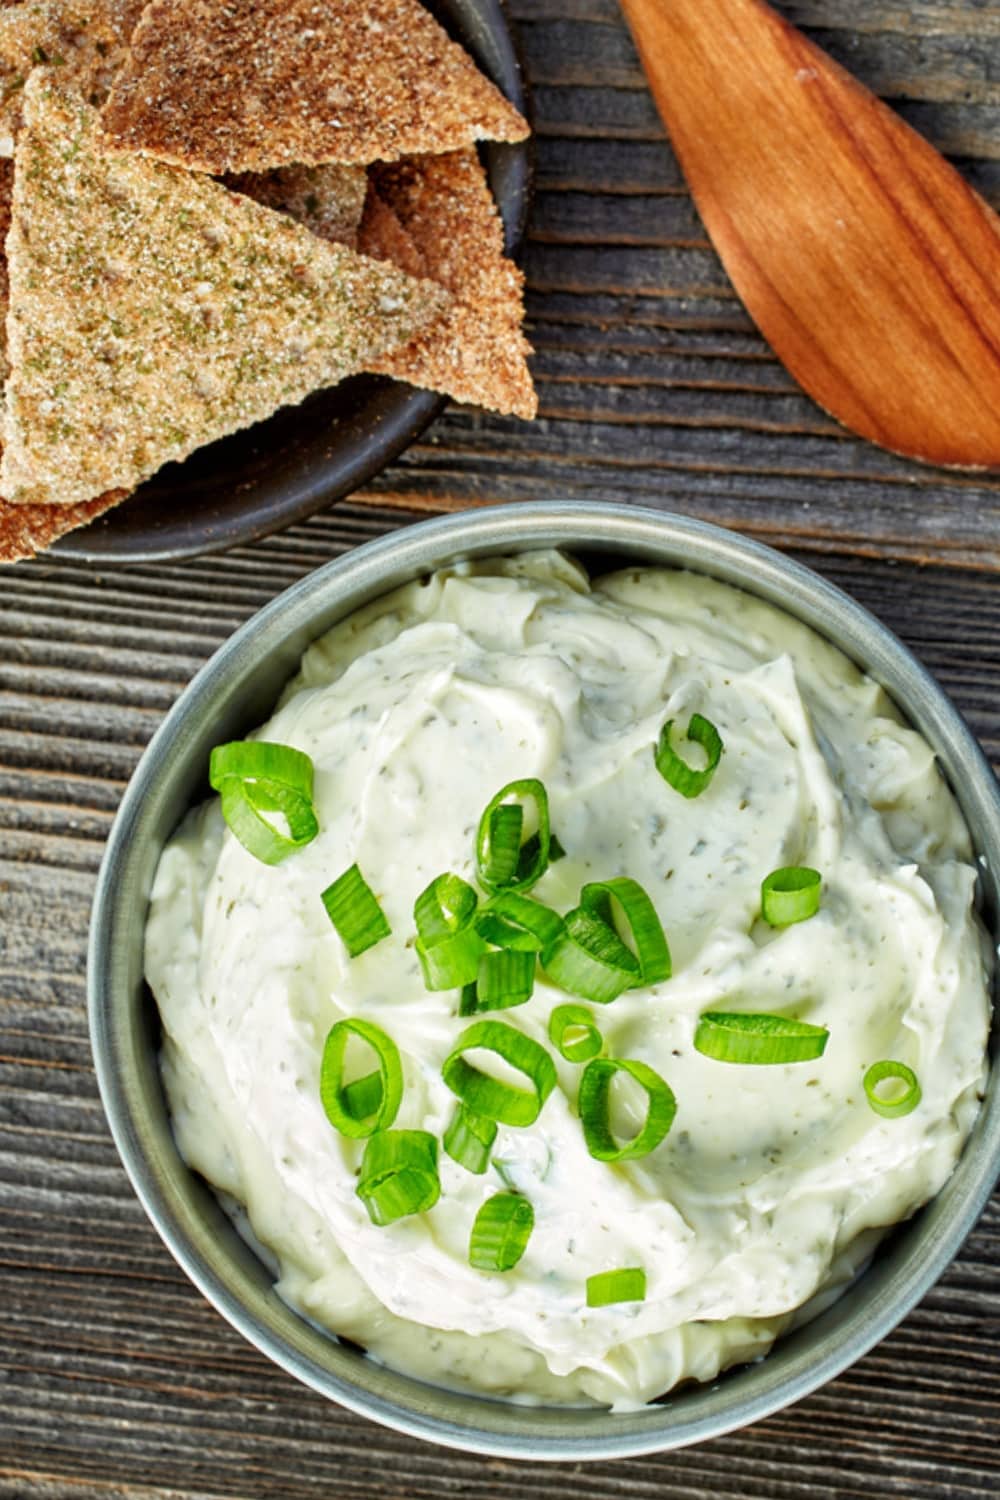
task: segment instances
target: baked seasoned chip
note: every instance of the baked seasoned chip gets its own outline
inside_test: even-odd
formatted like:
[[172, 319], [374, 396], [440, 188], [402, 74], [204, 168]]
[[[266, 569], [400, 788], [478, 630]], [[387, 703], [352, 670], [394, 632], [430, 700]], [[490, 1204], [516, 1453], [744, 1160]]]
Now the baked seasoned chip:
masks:
[[71, 505], [13, 505], [0, 498], [0, 564], [11, 563], [28, 558], [46, 550], [58, 538], [90, 522], [127, 498], [129, 490], [116, 490], [82, 503]]
[[97, 115], [88, 106], [59, 89], [49, 70], [37, 69], [25, 89], [25, 118], [17, 149], [8, 263], [10, 281], [9, 362], [0, 493], [13, 502], [73, 504], [114, 488], [132, 488], [161, 466], [335, 382], [404, 341], [443, 311], [450, 299], [444, 289], [319, 239], [296, 223], [210, 181], [140, 157], [104, 157], [97, 149]]
[[212, 173], [265, 170], [286, 164], [394, 160], [407, 153], [446, 151], [480, 139], [521, 140], [529, 134], [525, 121], [417, 0], [155, 0], [150, 0], [133, 34], [128, 61], [117, 78], [102, 116], [109, 146]]
[[377, 259], [390, 262], [411, 275], [422, 276], [427, 274], [426, 262], [416, 243], [396, 214], [379, 195], [373, 183], [369, 181], [363, 216], [359, 230], [359, 242], [365, 245], [365, 253]]
[[307, 166], [297, 164], [264, 173], [240, 173], [227, 175], [223, 180], [226, 186], [274, 210], [287, 213], [322, 238], [356, 249], [358, 230], [365, 204], [367, 177], [364, 167], [335, 164]]
[[[377, 164], [369, 171], [374, 194], [393, 214], [423, 258], [425, 274], [448, 288], [455, 300], [439, 321], [422, 330], [407, 346], [369, 361], [368, 368], [448, 395], [460, 401], [527, 418], [536, 415], [537, 399], [525, 357], [532, 351], [523, 333], [523, 274], [503, 253], [503, 228], [481, 164], [473, 147], [456, 152], [415, 158], [389, 165]], [[394, 261], [393, 234], [384, 215], [373, 219], [367, 209], [358, 246], [365, 253]]]
[[0, 10], [0, 151], [10, 155], [21, 117], [22, 90], [34, 67], [48, 65], [58, 68], [61, 82], [96, 106], [103, 102], [126, 53], [128, 42], [145, 0], [22, 0], [19, 4]]

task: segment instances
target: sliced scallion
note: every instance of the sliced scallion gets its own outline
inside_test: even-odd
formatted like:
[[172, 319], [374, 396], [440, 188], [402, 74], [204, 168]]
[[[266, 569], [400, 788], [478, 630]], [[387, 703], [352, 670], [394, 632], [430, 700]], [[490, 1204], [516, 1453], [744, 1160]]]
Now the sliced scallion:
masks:
[[672, 971], [671, 957], [668, 944], [656, 910], [649, 896], [639, 883], [629, 877], [619, 877], [605, 881], [588, 883], [581, 891], [580, 906], [614, 930], [613, 901], [618, 903], [629, 928], [640, 970], [639, 984], [652, 985], [670, 978]]
[[761, 888], [761, 914], [765, 922], [774, 927], [782, 927], [801, 922], [813, 916], [820, 907], [822, 877], [819, 871], [806, 867], [789, 866], [775, 870], [764, 879]]
[[469, 1250], [469, 1262], [476, 1269], [489, 1272], [506, 1272], [514, 1268], [523, 1256], [534, 1226], [534, 1211], [528, 1199], [517, 1193], [499, 1193], [487, 1200], [478, 1211], [471, 1232]]
[[414, 907], [414, 917], [418, 935], [425, 944], [429, 945], [455, 934], [467, 926], [476, 910], [478, 898], [474, 889], [460, 877], [452, 873], [445, 873], [435, 878], [417, 898]]
[[609, 925], [584, 907], [578, 907], [566, 914], [562, 931], [553, 944], [543, 951], [542, 964], [550, 980], [561, 989], [594, 1003], [608, 1004], [627, 989], [641, 982], [640, 962]]
[[700, 714], [696, 713], [691, 716], [685, 735], [686, 739], [701, 746], [707, 758], [705, 766], [700, 769], [692, 768], [671, 745], [672, 719], [664, 724], [654, 751], [655, 764], [661, 775], [671, 787], [687, 798], [696, 798], [709, 786], [718, 766], [725, 746], [715, 726]]
[[[676, 1115], [677, 1103], [671, 1087], [649, 1066], [637, 1060], [596, 1058], [587, 1063], [581, 1078], [578, 1108], [588, 1151], [595, 1159], [608, 1162], [621, 1162], [643, 1158], [657, 1147], [667, 1135]], [[622, 1143], [616, 1138], [611, 1125], [611, 1089], [615, 1074], [624, 1074], [633, 1079], [644, 1091], [647, 1101], [646, 1117], [641, 1128], [633, 1138]]]
[[[469, 1110], [481, 1116], [510, 1126], [527, 1126], [534, 1122], [557, 1081], [555, 1066], [549, 1054], [535, 1041], [506, 1023], [494, 1021], [480, 1021], [464, 1030], [442, 1068], [443, 1080]], [[531, 1090], [525, 1090], [485, 1074], [466, 1060], [464, 1053], [477, 1049], [493, 1052], [530, 1081]]]
[[534, 983], [536, 956], [533, 952], [502, 950], [485, 952], [480, 958], [475, 984], [466, 985], [463, 992], [459, 1015], [468, 1015], [515, 1007], [524, 1003], [531, 997]]
[[422, 969], [426, 988], [432, 992], [459, 988], [474, 983], [478, 974], [480, 958], [486, 950], [486, 944], [472, 926], [468, 925], [450, 936], [428, 944], [418, 937], [415, 947]]
[[593, 1309], [624, 1302], [640, 1302], [645, 1300], [647, 1281], [644, 1269], [636, 1267], [617, 1269], [596, 1274], [587, 1278], [586, 1287], [587, 1305]]
[[[863, 1084], [869, 1104], [873, 1111], [886, 1118], [898, 1118], [909, 1114], [918, 1106], [922, 1097], [922, 1090], [916, 1075], [906, 1064], [892, 1060], [881, 1060], [871, 1065], [864, 1075]], [[889, 1082], [899, 1085], [886, 1094], [881, 1087]]]
[[593, 1019], [592, 1013], [583, 1006], [571, 1004], [565, 1004], [556, 1007], [551, 1014], [548, 1027], [549, 1038], [563, 1057], [568, 1061], [575, 1063], [585, 1062], [598, 1055], [603, 1049], [603, 1038]]
[[[223, 817], [236, 838], [252, 855], [265, 864], [275, 865], [313, 840], [320, 830], [312, 802], [314, 768], [310, 757], [293, 747], [263, 741], [239, 741], [215, 747], [210, 754], [209, 784], [219, 792]], [[287, 833], [282, 832], [266, 817], [266, 813], [279, 813], [286, 819]]]
[[422, 1130], [382, 1130], [370, 1137], [364, 1152], [356, 1193], [365, 1206], [373, 1223], [382, 1227], [399, 1219], [431, 1208], [441, 1195], [437, 1166], [437, 1142], [434, 1136]]
[[472, 1173], [481, 1174], [485, 1172], [489, 1163], [490, 1152], [495, 1141], [498, 1129], [496, 1122], [477, 1115], [459, 1103], [442, 1139], [444, 1150], [452, 1159]]
[[330, 921], [347, 948], [352, 958], [359, 956], [391, 933], [391, 928], [374, 894], [355, 863], [321, 893], [321, 899]]
[[699, 1019], [694, 1036], [694, 1048], [707, 1057], [730, 1063], [762, 1065], [792, 1063], [814, 1059], [823, 1055], [829, 1036], [828, 1028], [767, 1013], [738, 1013], [704, 1012]]
[[[374, 1023], [357, 1018], [348, 1018], [336, 1023], [327, 1035], [321, 1062], [320, 1081], [320, 1097], [328, 1119], [341, 1134], [353, 1139], [359, 1139], [388, 1128], [396, 1117], [403, 1094], [403, 1070], [398, 1049], [386, 1032]], [[343, 1080], [346, 1049], [352, 1036], [367, 1044], [377, 1056], [377, 1070], [348, 1083]]]
[[553, 944], [562, 930], [563, 920], [556, 912], [534, 898], [512, 891], [500, 891], [475, 916], [476, 929], [487, 942], [497, 947], [518, 951], [539, 952]]
[[[526, 778], [508, 783], [491, 799], [480, 819], [476, 843], [477, 877], [485, 890], [492, 892], [502, 889], [526, 891], [542, 877], [550, 861], [550, 833], [548, 799], [544, 785], [536, 778]], [[531, 801], [536, 806], [538, 830], [521, 846], [524, 823], [523, 801]]]

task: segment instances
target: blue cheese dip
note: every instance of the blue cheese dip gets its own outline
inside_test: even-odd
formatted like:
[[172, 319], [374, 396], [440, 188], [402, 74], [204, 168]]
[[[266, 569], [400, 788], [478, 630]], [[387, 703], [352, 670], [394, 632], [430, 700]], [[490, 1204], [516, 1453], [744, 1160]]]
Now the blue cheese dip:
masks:
[[[159, 862], [146, 932], [146, 971], [164, 1021], [162, 1070], [178, 1146], [188, 1163], [239, 1204], [278, 1268], [277, 1291], [309, 1320], [363, 1345], [376, 1360], [430, 1382], [513, 1400], [638, 1407], [685, 1379], [710, 1380], [726, 1365], [761, 1356], [798, 1310], [848, 1281], [883, 1228], [903, 1219], [942, 1188], [974, 1121], [983, 1089], [992, 957], [974, 911], [975, 874], [967, 831], [925, 740], [904, 724], [882, 691], [813, 631], [752, 596], [703, 576], [657, 569], [621, 571], [593, 585], [575, 563], [553, 552], [459, 566], [399, 590], [351, 616], [310, 647], [271, 720], [253, 736], [296, 747], [313, 758], [319, 837], [276, 867], [259, 863], [226, 829], [217, 798], [189, 814]], [[628, 874], [650, 894], [672, 947], [673, 977], [593, 1009], [610, 1055], [644, 1061], [668, 1082], [678, 1101], [673, 1130], [649, 1156], [609, 1166], [589, 1155], [575, 1106], [581, 1070], [548, 1042], [548, 1016], [569, 997], [539, 973], [531, 1000], [501, 1017], [551, 1052], [560, 1082], [530, 1128], [500, 1127], [488, 1172], [477, 1176], [440, 1152], [441, 1198], [431, 1210], [377, 1228], [355, 1191], [364, 1142], [342, 1138], [326, 1118], [317, 1087], [324, 1039], [337, 1019], [360, 1016], [384, 1028], [400, 1049], [406, 1086], [395, 1127], [444, 1134], [457, 1104], [440, 1071], [463, 1028], [456, 992], [428, 993], [414, 946], [414, 898], [446, 870], [475, 882], [475, 829], [486, 802], [508, 781], [541, 778], [565, 857], [550, 866], [531, 894], [563, 913], [576, 904], [583, 883]], [[830, 1029], [825, 1055], [814, 1061], [758, 1067], [715, 1061], [692, 1047], [701, 1013], [742, 1010], [783, 1013]], [[717, 725], [726, 749], [708, 790], [688, 801], [657, 773], [652, 748], [666, 718], [685, 724], [695, 711]], [[507, 1185], [530, 1199], [536, 1222], [524, 1256], [512, 1272], [486, 1273], [469, 1266], [469, 1231], [480, 1205]], [[321, 905], [320, 891], [356, 860], [389, 921], [392, 935], [352, 960]], [[822, 906], [810, 920], [776, 930], [760, 920], [761, 879], [787, 865], [811, 866], [823, 874]], [[870, 1107], [861, 1081], [871, 1063], [888, 1057], [915, 1070], [923, 1099], [905, 1118], [883, 1118]], [[589, 1309], [587, 1277], [633, 1265], [647, 1272], [646, 1300]], [[642, 1123], [641, 1099], [619, 1099], [631, 1133]]]

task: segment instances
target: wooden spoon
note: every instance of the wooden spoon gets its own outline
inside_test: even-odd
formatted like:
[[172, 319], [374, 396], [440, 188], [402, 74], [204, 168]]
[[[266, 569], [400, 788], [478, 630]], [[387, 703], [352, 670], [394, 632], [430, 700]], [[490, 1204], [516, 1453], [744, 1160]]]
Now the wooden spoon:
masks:
[[741, 298], [782, 362], [815, 400], [850, 429], [889, 449], [933, 464], [974, 468], [1000, 466], [1000, 220], [932, 147], [839, 66], [760, 0], [621, 0], [658, 106], [706, 227]]

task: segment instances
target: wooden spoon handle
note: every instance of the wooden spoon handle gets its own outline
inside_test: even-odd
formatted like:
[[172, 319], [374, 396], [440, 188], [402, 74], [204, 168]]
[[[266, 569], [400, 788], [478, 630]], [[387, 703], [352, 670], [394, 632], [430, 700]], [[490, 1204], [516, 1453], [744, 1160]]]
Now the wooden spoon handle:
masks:
[[621, 0], [655, 98], [704, 222], [744, 304], [784, 364], [819, 404], [854, 431], [896, 452], [941, 465], [980, 468], [1000, 466], [1000, 220], [933, 148], [838, 65], [759, 0]]

